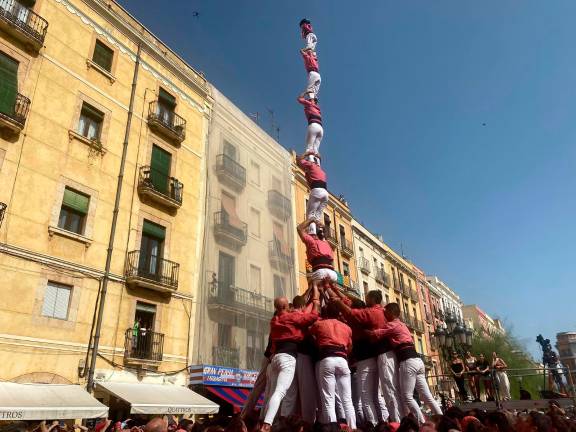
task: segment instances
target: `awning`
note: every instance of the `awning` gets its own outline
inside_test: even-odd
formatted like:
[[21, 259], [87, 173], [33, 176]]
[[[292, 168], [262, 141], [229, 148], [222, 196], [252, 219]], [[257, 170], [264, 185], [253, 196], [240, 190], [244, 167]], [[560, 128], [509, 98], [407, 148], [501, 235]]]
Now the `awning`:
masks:
[[60, 420], [69, 419], [98, 418], [108, 416], [108, 407], [100, 403], [81, 387], [77, 385], [37, 384], [22, 384], [6, 382], [0, 382], [0, 420], [43, 420], [56, 419]]
[[[205, 386], [209, 391], [230, 404], [233, 405], [235, 411], [238, 412], [242, 408], [243, 408], [249, 396], [252, 389], [232, 387], [216, 386]], [[264, 405], [263, 394], [259, 397], [256, 408], [260, 408]]]
[[130, 413], [135, 414], [210, 414], [217, 413], [219, 409], [219, 405], [185, 387], [170, 385], [138, 383], [98, 382], [97, 388], [107, 392], [125, 401], [131, 405]]

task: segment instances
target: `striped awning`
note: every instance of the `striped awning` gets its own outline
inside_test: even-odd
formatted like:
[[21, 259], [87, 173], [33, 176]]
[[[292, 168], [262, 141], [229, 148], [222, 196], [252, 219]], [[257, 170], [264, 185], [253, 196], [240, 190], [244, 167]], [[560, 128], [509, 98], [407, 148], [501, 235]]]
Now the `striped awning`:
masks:
[[[230, 404], [234, 407], [234, 412], [239, 412], [244, 406], [249, 396], [251, 389], [247, 388], [227, 387], [223, 386], [205, 386], [209, 391]], [[264, 403], [263, 399], [263, 395], [260, 395], [259, 400], [258, 398], [257, 408], [261, 408]]]

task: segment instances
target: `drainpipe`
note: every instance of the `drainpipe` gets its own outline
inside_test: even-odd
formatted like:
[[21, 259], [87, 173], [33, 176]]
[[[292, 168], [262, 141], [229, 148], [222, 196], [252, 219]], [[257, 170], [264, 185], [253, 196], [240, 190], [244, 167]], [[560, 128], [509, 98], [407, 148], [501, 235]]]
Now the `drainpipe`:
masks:
[[136, 87], [140, 63], [141, 45], [139, 42], [137, 52], [132, 84], [127, 121], [124, 138], [120, 168], [118, 178], [113, 215], [109, 239], [104, 275], [102, 281], [102, 285], [99, 304], [92, 351], [90, 365], [87, 382], [87, 391], [92, 392], [94, 385], [94, 376], [101, 332], [104, 309], [107, 291], [107, 287], [110, 275], [110, 271], [113, 248], [117, 224], [122, 187], [125, 167], [133, 112]]

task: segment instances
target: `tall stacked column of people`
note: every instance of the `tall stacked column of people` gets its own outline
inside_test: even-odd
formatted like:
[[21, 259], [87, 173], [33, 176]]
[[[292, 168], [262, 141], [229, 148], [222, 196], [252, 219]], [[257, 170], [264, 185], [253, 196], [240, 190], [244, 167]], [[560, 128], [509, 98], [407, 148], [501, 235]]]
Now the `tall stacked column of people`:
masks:
[[312, 268], [308, 275], [308, 290], [290, 301], [284, 297], [274, 299], [275, 312], [270, 324], [270, 334], [261, 369], [252, 392], [242, 412], [243, 416], [251, 415], [259, 396], [264, 391], [264, 405], [260, 412], [261, 432], [269, 432], [276, 416], [299, 415], [306, 424], [318, 423], [336, 431], [339, 419], [345, 419], [349, 428], [355, 429], [359, 423], [377, 425], [380, 421], [399, 422], [403, 416], [412, 413], [421, 425], [426, 420], [414, 396], [415, 389], [434, 415], [443, 413], [429, 390], [425, 376], [425, 367], [415, 348], [412, 336], [406, 325], [399, 320], [400, 309], [397, 303], [382, 304], [382, 293], [377, 290], [367, 292], [366, 302], [346, 297], [338, 287], [332, 248], [326, 239], [322, 215], [328, 203], [327, 176], [321, 165], [320, 145], [324, 134], [319, 98], [321, 79], [316, 47], [318, 39], [309, 20], [303, 19], [300, 23], [300, 30], [305, 46], [300, 50], [307, 75], [306, 88], [298, 97], [298, 102], [303, 106], [307, 124], [304, 153], [297, 157], [297, 164], [304, 172], [310, 192], [306, 210], [306, 220], [297, 226], [297, 232], [306, 249], [307, 260]]

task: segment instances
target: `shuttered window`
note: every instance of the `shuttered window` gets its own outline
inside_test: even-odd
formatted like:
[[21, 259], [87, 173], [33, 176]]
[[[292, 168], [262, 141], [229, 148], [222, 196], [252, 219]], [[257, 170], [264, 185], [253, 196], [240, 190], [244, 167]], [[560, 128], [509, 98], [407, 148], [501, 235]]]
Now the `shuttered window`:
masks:
[[84, 232], [85, 222], [89, 207], [90, 197], [66, 186], [64, 194], [59, 218], [58, 227], [78, 234], [83, 234]]
[[104, 118], [104, 113], [84, 102], [81, 111], [78, 126], [78, 133], [83, 136], [91, 140], [99, 141], [100, 139], [102, 126]]
[[153, 144], [151, 160], [151, 169], [150, 176], [151, 182], [155, 189], [160, 192], [166, 194], [168, 194], [169, 178], [171, 163], [171, 155], [170, 153]]
[[144, 220], [143, 225], [143, 233], [148, 236], [155, 237], [156, 239], [163, 240], [165, 239], [165, 227], [159, 225], [149, 221], [148, 220]]
[[0, 53], [0, 112], [9, 115], [13, 115], [18, 91], [18, 79], [17, 72], [19, 63], [15, 60], [1, 52]]
[[104, 69], [109, 72], [111, 71], [113, 59], [114, 51], [99, 40], [96, 40], [92, 59], [94, 63], [95, 63]]
[[49, 281], [47, 285], [44, 297], [44, 301], [42, 311], [42, 315], [47, 317], [65, 320], [68, 318], [68, 314], [69, 306], [72, 290], [71, 286], [56, 283]]

